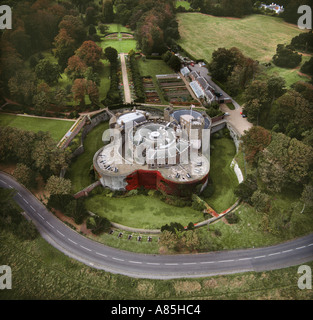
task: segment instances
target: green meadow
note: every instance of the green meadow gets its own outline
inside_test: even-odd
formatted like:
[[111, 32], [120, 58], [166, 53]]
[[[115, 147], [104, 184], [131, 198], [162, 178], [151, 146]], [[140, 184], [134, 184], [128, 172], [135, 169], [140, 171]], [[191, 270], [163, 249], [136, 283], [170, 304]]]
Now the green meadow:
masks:
[[31, 131], [36, 132], [41, 131], [46, 132], [50, 132], [52, 138], [58, 143], [66, 133], [72, 126], [75, 123], [72, 121], [68, 121], [51, 119], [47, 119], [31, 117], [10, 115], [4, 114], [0, 114], [0, 126], [6, 127], [7, 126], [13, 127], [27, 131]]

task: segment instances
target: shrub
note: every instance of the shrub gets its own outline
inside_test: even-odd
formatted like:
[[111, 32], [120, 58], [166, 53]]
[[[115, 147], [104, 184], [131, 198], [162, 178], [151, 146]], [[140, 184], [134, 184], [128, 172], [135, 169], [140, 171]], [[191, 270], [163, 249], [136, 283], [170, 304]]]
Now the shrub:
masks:
[[233, 224], [235, 224], [239, 222], [240, 220], [239, 216], [236, 213], [232, 212], [226, 215], [226, 221], [227, 219], [228, 223]]
[[89, 217], [86, 222], [86, 224], [87, 228], [91, 230], [95, 235], [98, 235], [109, 230], [111, 226], [111, 224], [109, 220], [103, 217], [95, 216], [91, 217]]

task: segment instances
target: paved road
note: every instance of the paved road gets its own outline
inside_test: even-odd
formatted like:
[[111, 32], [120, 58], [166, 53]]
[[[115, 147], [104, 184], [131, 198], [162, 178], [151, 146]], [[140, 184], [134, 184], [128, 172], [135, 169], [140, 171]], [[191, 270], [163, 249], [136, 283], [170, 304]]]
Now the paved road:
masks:
[[7, 174], [0, 173], [0, 187], [13, 188], [18, 191], [13, 198], [33, 221], [45, 240], [68, 256], [95, 268], [111, 272], [139, 278], [164, 279], [201, 277], [250, 271], [262, 271], [282, 268], [305, 263], [313, 260], [313, 234], [298, 239], [274, 246], [264, 248], [216, 252], [190, 255], [158, 255], [138, 254], [111, 248], [86, 238], [68, 227], [47, 210], [45, 206], [27, 190], [20, 185]]

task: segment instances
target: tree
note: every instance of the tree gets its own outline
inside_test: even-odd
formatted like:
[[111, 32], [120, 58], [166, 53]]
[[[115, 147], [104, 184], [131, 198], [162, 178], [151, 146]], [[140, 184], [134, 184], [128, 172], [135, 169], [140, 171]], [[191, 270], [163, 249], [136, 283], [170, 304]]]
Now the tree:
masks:
[[27, 188], [33, 187], [35, 184], [35, 176], [33, 171], [28, 167], [24, 164], [20, 163], [18, 163], [15, 170], [14, 171], [13, 175], [16, 179], [18, 181], [22, 184]]
[[66, 68], [68, 61], [69, 58], [73, 56], [76, 48], [76, 42], [68, 33], [66, 29], [62, 28], [59, 32], [57, 36], [55, 37], [54, 46], [56, 47], [55, 51], [55, 55], [58, 59], [58, 63], [61, 68], [62, 71]]
[[307, 209], [312, 209], [313, 207], [313, 186], [308, 184], [309, 185], [305, 185], [303, 191], [301, 195], [301, 200], [305, 205]]
[[28, 105], [32, 103], [32, 99], [34, 95], [36, 92], [37, 84], [37, 80], [36, 75], [32, 72], [25, 70], [21, 70], [23, 71], [16, 72], [15, 76], [10, 79], [8, 85], [10, 92], [11, 96], [17, 101], [24, 104]]
[[302, 59], [302, 55], [295, 52], [293, 50], [282, 44], [278, 44], [277, 48], [276, 53], [273, 57], [273, 60], [274, 64], [280, 67], [285, 68], [295, 68], [301, 63]]
[[107, 49], [106, 47], [104, 51], [105, 57], [106, 59], [110, 61], [110, 63], [112, 63], [116, 62], [118, 57], [118, 53], [116, 49], [111, 47], [107, 47]]
[[71, 191], [71, 182], [70, 180], [55, 176], [51, 176], [48, 180], [45, 188], [50, 194], [51, 195], [65, 195], [70, 193]]
[[286, 91], [286, 82], [284, 78], [277, 76], [272, 76], [268, 79], [267, 84], [268, 90], [267, 90], [269, 98], [271, 98], [271, 105], [273, 105], [274, 101], [278, 98], [282, 96]]
[[313, 148], [296, 139], [292, 139], [281, 133], [273, 133], [271, 142], [267, 148], [263, 152], [259, 162], [259, 175], [262, 181], [268, 190], [278, 192], [285, 186], [293, 187], [293, 186], [305, 184], [309, 178], [310, 169], [313, 163]]
[[176, 72], [178, 72], [181, 68], [181, 62], [179, 58], [175, 55], [172, 55], [168, 62], [168, 65]]
[[104, 58], [104, 56], [102, 48], [98, 46], [95, 42], [91, 41], [85, 41], [81, 46], [75, 53], [88, 67], [92, 67], [94, 71], [98, 69], [103, 66], [102, 62], [99, 60]]
[[254, 192], [251, 198], [251, 201], [253, 205], [257, 212], [268, 212], [270, 209], [271, 201], [269, 195], [260, 191], [261, 190], [258, 190]]
[[102, 22], [105, 23], [112, 23], [114, 20], [114, 9], [113, 2], [110, 0], [107, 0], [103, 1], [101, 17]]
[[66, 67], [65, 72], [69, 77], [70, 79], [74, 80], [78, 78], [83, 78], [84, 75], [87, 70], [87, 66], [84, 61], [80, 60], [82, 59], [76, 55], [75, 55], [70, 58], [69, 57], [67, 68]]
[[75, 40], [76, 44], [76, 45], [80, 45], [86, 38], [86, 31], [82, 21], [79, 16], [67, 15], [63, 17], [63, 18], [59, 25], [59, 30], [64, 29], [66, 30], [67, 35], [71, 38]]
[[272, 137], [270, 132], [262, 127], [258, 126], [255, 126], [250, 129], [246, 131], [242, 138], [243, 146], [244, 144], [245, 157], [247, 161], [251, 164], [256, 165], [263, 150], [269, 145], [271, 141], [271, 137]]
[[84, 107], [85, 105], [85, 96], [88, 95], [92, 103], [97, 104], [99, 99], [99, 91], [96, 85], [93, 81], [85, 79], [76, 79], [72, 87], [72, 92], [74, 96], [74, 101], [79, 101], [80, 105], [80, 106]]
[[293, 90], [290, 90], [287, 92], [277, 100], [277, 116], [276, 121], [287, 135], [292, 137], [301, 138], [302, 133], [312, 128], [313, 124], [311, 120], [313, 116], [313, 111], [310, 103], [308, 100], [304, 99], [302, 94]]
[[98, 235], [109, 230], [110, 230], [111, 224], [109, 220], [103, 217], [95, 216], [94, 216], [87, 219], [86, 224], [87, 228], [91, 230], [93, 234]]
[[56, 64], [52, 63], [47, 59], [43, 59], [38, 62], [38, 63], [35, 68], [35, 72], [38, 78], [43, 80], [47, 83], [49, 84], [53, 84], [57, 83], [59, 78], [61, 78], [60, 69], [61, 68]]
[[252, 203], [251, 198], [253, 194], [258, 188], [257, 182], [257, 178], [254, 176], [250, 174], [249, 174], [245, 180], [240, 184], [237, 186], [234, 192], [235, 195], [243, 201], [251, 205], [252, 205]]
[[305, 62], [301, 68], [301, 72], [305, 73], [313, 77], [313, 56], [310, 60]]

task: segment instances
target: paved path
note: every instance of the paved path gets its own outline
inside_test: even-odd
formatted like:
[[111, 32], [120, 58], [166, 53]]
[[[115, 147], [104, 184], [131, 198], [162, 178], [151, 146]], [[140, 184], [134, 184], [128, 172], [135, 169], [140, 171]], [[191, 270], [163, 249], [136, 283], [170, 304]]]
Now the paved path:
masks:
[[127, 72], [127, 68], [125, 59], [125, 55], [128, 55], [124, 53], [122, 53], [120, 54], [122, 73], [123, 79], [124, 95], [125, 99], [125, 103], [130, 103], [132, 102], [131, 95], [128, 78]]
[[253, 128], [253, 124], [248, 121], [247, 118], [243, 118], [241, 114], [242, 110], [242, 107], [238, 107], [240, 108], [234, 110], [230, 110], [227, 106], [228, 105], [223, 104], [220, 108], [224, 112], [230, 113], [229, 114], [226, 119], [231, 125], [233, 127], [237, 130], [240, 135], [244, 135], [244, 131], [248, 131], [252, 126]]
[[202, 254], [176, 255], [163, 255], [141, 254], [123, 251], [109, 247], [84, 237], [64, 224], [56, 217], [33, 195], [10, 176], [0, 171], [0, 187], [15, 189], [16, 193], [14, 199], [26, 214], [34, 223], [45, 240], [59, 250], [68, 256], [82, 262], [91, 267], [104, 270], [110, 272], [138, 278], [165, 279], [203, 277], [217, 275], [253, 271], [263, 271], [283, 268], [302, 264], [313, 260], [313, 234], [274, 246], [253, 249], [213, 252]]

